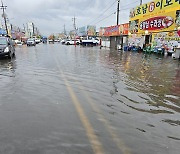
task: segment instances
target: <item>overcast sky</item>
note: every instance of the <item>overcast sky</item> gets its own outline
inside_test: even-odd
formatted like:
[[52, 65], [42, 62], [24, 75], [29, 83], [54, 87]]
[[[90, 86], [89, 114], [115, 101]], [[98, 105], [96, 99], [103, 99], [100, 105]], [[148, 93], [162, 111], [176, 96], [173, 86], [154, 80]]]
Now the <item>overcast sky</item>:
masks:
[[[63, 25], [66, 24], [66, 30], [68, 31], [73, 29], [73, 24], [72, 19], [75, 14], [77, 27], [80, 27], [88, 25], [96, 25], [97, 28], [107, 26], [116, 25], [116, 14], [112, 14], [117, 10], [117, 0], [3, 0], [4, 4], [8, 6], [6, 12], [11, 23], [20, 27], [24, 27], [22, 25], [30, 21], [34, 23], [39, 29], [42, 34], [47, 35], [54, 33], [58, 33], [63, 31]], [[120, 19], [120, 23], [124, 23], [128, 22], [129, 18], [129, 9], [134, 7], [138, 5], [140, 0], [121, 0], [121, 6]], [[149, 0], [144, 0], [144, 3], [151, 1]]]

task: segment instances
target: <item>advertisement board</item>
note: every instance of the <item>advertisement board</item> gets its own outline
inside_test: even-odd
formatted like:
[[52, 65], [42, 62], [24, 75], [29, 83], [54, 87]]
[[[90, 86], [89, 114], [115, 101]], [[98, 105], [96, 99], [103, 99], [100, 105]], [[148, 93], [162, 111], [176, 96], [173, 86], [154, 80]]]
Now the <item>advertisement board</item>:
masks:
[[84, 26], [85, 27], [80, 27], [78, 30], [78, 35], [81, 36], [86, 36], [87, 34], [86, 27]]
[[177, 32], [173, 31], [175, 32], [162, 32], [153, 34], [153, 36], [152, 45], [156, 47], [162, 47], [166, 49], [167, 50], [172, 51], [174, 47], [178, 47], [180, 40], [180, 38]]
[[142, 18], [135, 20], [130, 21], [130, 28], [129, 30], [131, 34], [145, 34], [145, 31], [148, 31], [149, 33], [154, 32], [162, 32], [178, 30], [178, 27], [180, 27], [180, 10], [175, 11], [162, 14], [157, 15], [157, 16], [146, 18]]
[[100, 28], [100, 30], [99, 35], [102, 36], [107, 36], [105, 37], [113, 36], [128, 35], [129, 27], [129, 23], [125, 23], [127, 24], [124, 24], [113, 26], [102, 28]]
[[130, 33], [133, 34], [145, 34], [146, 31], [151, 33], [152, 32], [163, 32], [177, 30], [180, 25], [180, 0], [156, 0], [151, 2], [150, 2], [137, 7], [132, 9], [130, 12]]
[[176, 13], [175, 11], [173, 12], [169, 12], [164, 14], [160, 14], [160, 15], [148, 18], [143, 18], [139, 20], [139, 31], [137, 32], [141, 33], [144, 33], [145, 31], [152, 32], [158, 32], [167, 31], [171, 31], [175, 30], [176, 24]]
[[90, 36], [96, 36], [96, 26], [88, 25], [87, 28], [87, 35]]
[[159, 15], [160, 14], [164, 14], [170, 12], [172, 12], [176, 10], [180, 10], [180, 0], [156, 0], [152, 1], [148, 3], [138, 6], [137, 7], [130, 10], [130, 20], [134, 20], [142, 18], [148, 18]]

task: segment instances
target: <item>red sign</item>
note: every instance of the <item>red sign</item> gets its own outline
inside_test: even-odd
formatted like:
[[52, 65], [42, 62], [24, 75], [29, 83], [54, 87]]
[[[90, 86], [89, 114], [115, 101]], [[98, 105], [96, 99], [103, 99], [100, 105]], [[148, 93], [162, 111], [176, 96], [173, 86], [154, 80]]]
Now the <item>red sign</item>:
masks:
[[129, 23], [125, 24], [124, 24], [108, 27], [102, 28], [100, 31], [99, 35], [102, 36], [117, 36], [124, 35], [128, 35], [129, 27]]
[[157, 17], [151, 18], [141, 22], [140, 25], [140, 30], [147, 30], [151, 31], [165, 29], [173, 25], [174, 21], [172, 17], [168, 16], [161, 16]]

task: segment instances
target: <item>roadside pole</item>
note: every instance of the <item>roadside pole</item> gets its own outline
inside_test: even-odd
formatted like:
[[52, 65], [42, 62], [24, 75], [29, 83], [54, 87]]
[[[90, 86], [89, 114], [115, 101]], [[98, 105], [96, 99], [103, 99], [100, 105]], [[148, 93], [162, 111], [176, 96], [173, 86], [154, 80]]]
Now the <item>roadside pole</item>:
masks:
[[3, 0], [2, 2], [1, 0], [2, 6], [0, 6], [0, 7], [3, 11], [3, 15], [2, 16], [4, 19], [6, 31], [7, 35], [10, 33], [8, 33], [7, 22], [5, 12], [5, 11], [7, 7], [8, 6], [4, 6], [3, 4]]
[[74, 44], [76, 48], [76, 19], [74, 15], [74, 18], [71, 20], [73, 20], [74, 32]]
[[118, 3], [117, 8], [117, 26], [119, 23], [119, 18], [120, 6], [120, 0], [117, 0]]
[[144, 0], [140, 0], [140, 5], [142, 5], [143, 1]]

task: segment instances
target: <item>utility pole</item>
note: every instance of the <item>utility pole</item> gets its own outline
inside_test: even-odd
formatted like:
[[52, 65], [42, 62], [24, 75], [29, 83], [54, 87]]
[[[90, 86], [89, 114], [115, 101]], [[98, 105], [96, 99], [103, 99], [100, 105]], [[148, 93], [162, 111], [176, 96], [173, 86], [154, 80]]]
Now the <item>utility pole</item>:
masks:
[[74, 42], [76, 48], [76, 39], [75, 41], [76, 37], [75, 39], [77, 33], [76, 30], [76, 19], [74, 15], [74, 18], [72, 18], [74, 29], [74, 34], [75, 32], [74, 37]]
[[119, 25], [119, 18], [120, 6], [120, 0], [117, 0], [118, 3], [117, 8], [117, 25]]
[[143, 1], [144, 0], [140, 0], [140, 5], [142, 5]]
[[0, 6], [0, 7], [3, 11], [3, 16], [6, 30], [7, 36], [8, 34], [7, 22], [6, 18], [5, 11], [7, 7], [8, 6], [4, 6], [3, 4], [3, 0], [2, 2], [1, 0], [2, 6]]
[[76, 20], [75, 15], [73, 19], [72, 17], [73, 25], [75, 31], [76, 33]]
[[64, 23], [64, 35], [66, 35], [66, 25]]

